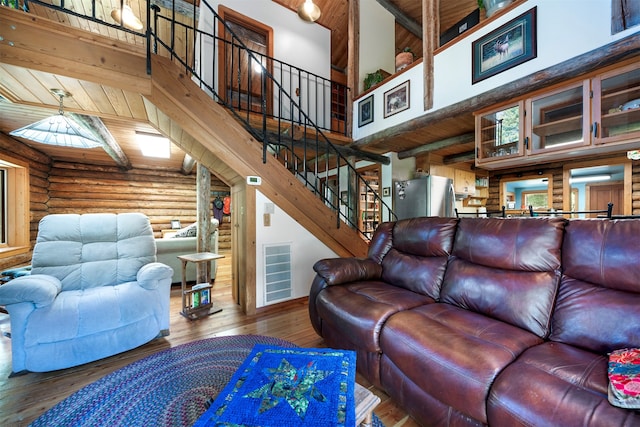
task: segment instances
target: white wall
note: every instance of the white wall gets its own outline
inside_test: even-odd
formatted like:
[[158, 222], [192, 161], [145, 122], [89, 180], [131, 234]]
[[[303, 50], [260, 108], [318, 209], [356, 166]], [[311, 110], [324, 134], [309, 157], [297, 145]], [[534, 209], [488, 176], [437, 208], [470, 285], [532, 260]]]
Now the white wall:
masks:
[[[258, 190], [256, 194], [256, 287], [256, 307], [265, 306], [264, 295], [265, 280], [263, 251], [266, 244], [290, 243], [292, 252], [292, 284], [293, 292], [292, 299], [308, 296], [311, 284], [315, 275], [312, 267], [315, 262], [324, 258], [334, 258], [338, 255], [331, 250]], [[264, 226], [263, 217], [267, 204], [272, 204], [274, 213], [270, 215], [271, 226]]]
[[[353, 139], [357, 140], [424, 114], [459, 102], [531, 74], [635, 33], [640, 29], [635, 27], [611, 36], [611, 0], [528, 0], [516, 8], [497, 18], [481, 30], [468, 35], [434, 56], [434, 109], [425, 112], [423, 106], [423, 68], [421, 64], [374, 90], [374, 121], [368, 125], [357, 127], [357, 99], [354, 106], [353, 117]], [[472, 43], [485, 35], [537, 5], [537, 57], [478, 83], [472, 85]], [[383, 93], [408, 80], [410, 80], [410, 108], [385, 119], [383, 117]]]
[[[317, 24], [307, 22], [300, 19], [296, 13], [270, 0], [207, 0], [210, 6], [218, 13], [220, 4], [263, 24], [273, 29], [273, 37], [274, 57], [281, 61], [327, 79], [331, 78], [331, 35], [330, 30]], [[325, 101], [330, 99], [330, 86], [320, 87], [316, 96], [316, 87], [307, 87], [307, 81], [302, 82], [294, 82], [292, 86], [294, 92], [296, 87], [300, 88], [301, 98], [296, 98], [294, 93], [289, 94], [306, 109], [307, 105], [307, 95], [311, 106], [310, 117], [318, 126], [328, 126], [330, 122], [330, 103]], [[199, 29], [209, 33], [213, 31], [213, 14], [205, 7], [201, 7], [198, 25]], [[206, 54], [213, 51], [212, 40], [207, 40], [203, 48], [203, 63], [211, 63], [212, 59]], [[214, 70], [203, 70], [203, 74], [213, 87], [218, 88], [214, 83]], [[288, 93], [290, 87], [288, 78], [283, 77], [282, 86]], [[274, 70], [274, 77], [280, 82], [280, 75], [279, 70]], [[324, 103], [325, 111], [316, 113], [316, 109]], [[277, 102], [277, 91], [275, 91], [273, 102]]]
[[360, 0], [360, 31], [359, 35], [360, 39], [359, 54], [359, 74], [358, 78], [359, 92], [363, 90], [363, 81], [366, 75], [381, 69], [391, 73], [395, 73], [395, 18], [375, 0]]

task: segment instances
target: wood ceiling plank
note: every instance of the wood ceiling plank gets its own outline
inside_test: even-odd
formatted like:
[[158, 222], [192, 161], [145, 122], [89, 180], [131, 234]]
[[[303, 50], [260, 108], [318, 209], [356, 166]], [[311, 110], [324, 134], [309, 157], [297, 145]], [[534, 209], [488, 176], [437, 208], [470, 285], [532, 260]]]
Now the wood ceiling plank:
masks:
[[128, 107], [131, 112], [131, 117], [138, 120], [147, 121], [147, 113], [143, 99], [139, 94], [134, 93], [127, 91], [123, 91]]
[[24, 80], [29, 80], [29, 77], [23, 73], [15, 72], [15, 68], [11, 68], [8, 66], [3, 66], [3, 73], [1, 81], [3, 87], [7, 88], [13, 95], [18, 97], [21, 99], [25, 99], [32, 103], [39, 103], [39, 98], [36, 96], [24, 85], [21, 77], [24, 77]]
[[113, 88], [108, 86], [103, 86], [102, 88], [116, 114], [120, 117], [125, 117], [132, 118], [133, 116], [128, 104], [125, 96], [122, 90]]

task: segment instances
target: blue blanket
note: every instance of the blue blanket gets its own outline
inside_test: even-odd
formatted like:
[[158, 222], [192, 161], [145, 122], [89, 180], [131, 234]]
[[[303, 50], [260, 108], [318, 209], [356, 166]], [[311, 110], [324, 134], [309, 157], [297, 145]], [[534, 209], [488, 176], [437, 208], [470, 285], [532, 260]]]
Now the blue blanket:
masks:
[[315, 426], [353, 426], [355, 422], [355, 407], [354, 400], [356, 355], [353, 351], [325, 349], [287, 348], [257, 344], [253, 350], [209, 408], [194, 425], [195, 427], [228, 426], [260, 426], [264, 427]]

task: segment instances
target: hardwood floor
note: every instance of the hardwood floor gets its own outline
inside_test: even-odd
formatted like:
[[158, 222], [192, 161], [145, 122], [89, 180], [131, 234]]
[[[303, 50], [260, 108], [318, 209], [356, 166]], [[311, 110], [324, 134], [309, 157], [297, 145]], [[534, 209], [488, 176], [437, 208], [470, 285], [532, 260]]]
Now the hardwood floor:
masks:
[[[306, 301], [295, 301], [262, 310], [252, 316], [245, 316], [233, 301], [231, 295], [231, 279], [230, 252], [222, 252], [226, 257], [220, 260], [212, 297], [224, 309], [220, 313], [195, 321], [189, 321], [179, 314], [181, 306], [180, 288], [174, 286], [171, 295], [171, 334], [167, 337], [158, 339], [131, 351], [77, 367], [46, 373], [32, 373], [8, 379], [11, 369], [11, 340], [4, 336], [0, 336], [0, 426], [25, 426], [57, 403], [84, 386], [124, 366], [158, 351], [195, 340], [219, 336], [246, 334], [270, 335], [290, 341], [301, 347], [325, 347], [323, 341], [314, 331], [309, 320]], [[416, 423], [383, 392], [376, 389], [358, 374], [358, 382], [380, 396], [382, 401], [374, 411], [387, 427], [416, 427]], [[0, 314], [0, 332], [5, 333], [10, 331], [8, 314]]]

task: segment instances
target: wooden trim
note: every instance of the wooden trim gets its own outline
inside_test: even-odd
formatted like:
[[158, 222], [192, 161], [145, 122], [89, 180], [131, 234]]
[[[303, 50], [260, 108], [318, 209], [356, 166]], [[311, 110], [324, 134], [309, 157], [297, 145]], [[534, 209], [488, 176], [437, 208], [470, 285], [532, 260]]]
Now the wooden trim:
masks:
[[[218, 14], [224, 21], [228, 21], [252, 31], [262, 34], [267, 38], [267, 49], [266, 56], [274, 58], [274, 43], [273, 28], [259, 21], [253, 19], [223, 5], [219, 5], [218, 10]], [[225, 100], [227, 91], [225, 86], [227, 81], [219, 77], [224, 76], [226, 68], [226, 59], [225, 54], [227, 45], [220, 40], [218, 50], [219, 54], [218, 71], [218, 92]], [[268, 78], [266, 88], [266, 100], [267, 114], [271, 115], [273, 110], [273, 82]], [[218, 37], [226, 39], [224, 23], [220, 22], [218, 28]], [[273, 65], [272, 61], [267, 61], [266, 67], [269, 73], [273, 76]], [[247, 108], [251, 109], [250, 103]]]

